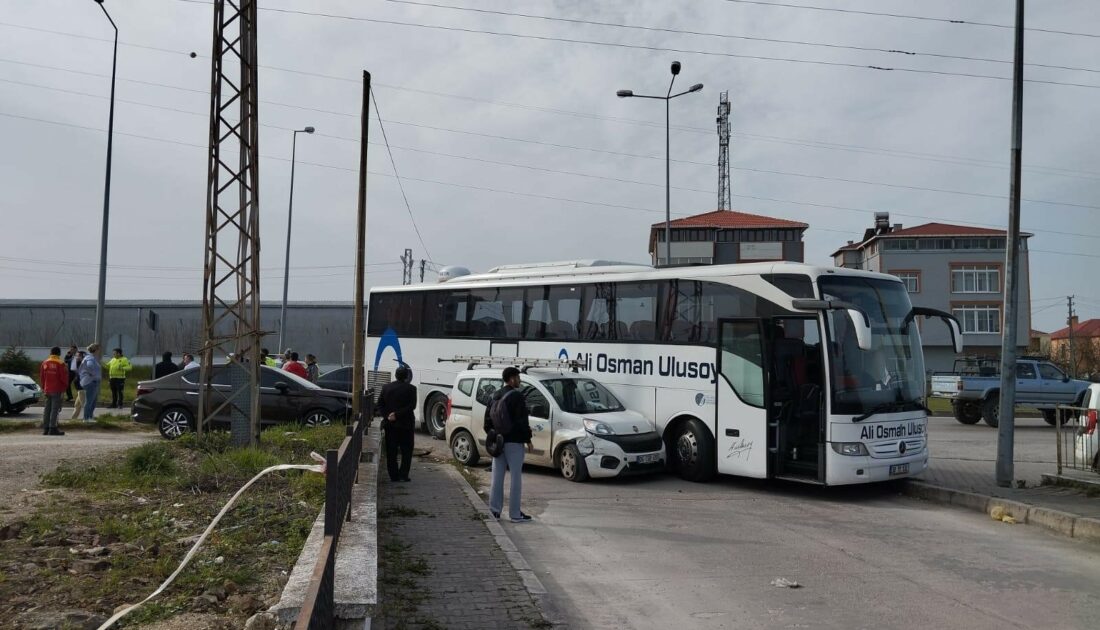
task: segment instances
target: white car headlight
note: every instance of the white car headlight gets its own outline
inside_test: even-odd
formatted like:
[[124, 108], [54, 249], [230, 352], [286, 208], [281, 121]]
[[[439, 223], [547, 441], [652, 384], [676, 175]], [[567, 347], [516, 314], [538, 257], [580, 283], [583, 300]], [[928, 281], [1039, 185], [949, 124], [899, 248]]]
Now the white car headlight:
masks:
[[834, 442], [830, 444], [835, 453], [846, 456], [866, 456], [869, 454], [865, 445], [861, 442]]
[[591, 433], [598, 435], [613, 435], [614, 432], [610, 426], [600, 421], [589, 419], [584, 419], [584, 425], [586, 430]]

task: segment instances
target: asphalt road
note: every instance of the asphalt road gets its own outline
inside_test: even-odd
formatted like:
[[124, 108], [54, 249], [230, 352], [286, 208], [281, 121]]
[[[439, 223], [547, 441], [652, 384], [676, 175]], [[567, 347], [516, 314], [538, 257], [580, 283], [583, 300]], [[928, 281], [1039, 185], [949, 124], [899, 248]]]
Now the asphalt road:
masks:
[[[1097, 628], [1096, 593], [1100, 593], [1100, 547], [1056, 536], [1036, 527], [1000, 524], [980, 514], [924, 503], [899, 495], [893, 486], [824, 489], [791, 484], [723, 477], [707, 484], [689, 483], [668, 475], [577, 483], [566, 482], [556, 471], [528, 467], [525, 472], [523, 509], [535, 517], [534, 523], [503, 525], [549, 591], [555, 614], [571, 628], [701, 629], [726, 628], [1089, 628]], [[933, 440], [940, 441], [943, 453], [958, 457], [985, 457], [986, 441], [995, 449], [995, 430], [959, 426], [965, 444], [953, 451], [954, 419], [934, 420]], [[1048, 433], [1036, 429], [1019, 432], [1025, 443], [1017, 452], [1026, 458], [1041, 458]], [[443, 451], [444, 443], [418, 435], [418, 444]], [[782, 588], [771, 585], [779, 577], [800, 583], [801, 589]], [[487, 469], [477, 469], [488, 489]]]
[[[890, 488], [825, 490], [724, 478], [702, 486], [667, 477], [571, 485], [552, 472], [530, 472], [525, 479], [525, 509], [536, 517], [534, 524], [507, 525], [517, 546], [544, 582], [570, 628], [998, 628], [1097, 628], [1095, 597], [1100, 591], [1100, 548], [1048, 534], [1035, 527], [1003, 525], [978, 514], [930, 505], [895, 495]], [[777, 577], [797, 581], [803, 588], [779, 588], [771, 584]]]

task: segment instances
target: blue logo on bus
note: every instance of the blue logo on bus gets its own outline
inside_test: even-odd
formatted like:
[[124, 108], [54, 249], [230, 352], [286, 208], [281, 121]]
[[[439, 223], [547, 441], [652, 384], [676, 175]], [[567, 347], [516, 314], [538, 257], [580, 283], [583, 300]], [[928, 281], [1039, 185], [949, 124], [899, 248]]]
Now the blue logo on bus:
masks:
[[384, 352], [387, 348], [392, 348], [395, 352], [398, 363], [405, 366], [399, 340], [397, 333], [391, 328], [387, 328], [381, 336], [377, 347], [373, 370], [378, 371], [381, 359]]
[[558, 357], [559, 360], [569, 360], [569, 355], [567, 350], [564, 347], [559, 350]]

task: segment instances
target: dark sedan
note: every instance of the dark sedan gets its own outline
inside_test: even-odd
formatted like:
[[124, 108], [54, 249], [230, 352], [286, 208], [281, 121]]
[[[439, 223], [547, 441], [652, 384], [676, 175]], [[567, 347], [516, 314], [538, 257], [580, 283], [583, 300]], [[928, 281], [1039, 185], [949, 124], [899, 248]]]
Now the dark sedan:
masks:
[[316, 382], [318, 386], [328, 389], [347, 392], [352, 392], [353, 368], [349, 366], [345, 366], [331, 370], [320, 376]]
[[[350, 397], [347, 393], [323, 388], [288, 372], [264, 366], [261, 370], [260, 385], [261, 424], [268, 425], [282, 423], [298, 423], [310, 426], [326, 425], [346, 418], [350, 413]], [[191, 368], [155, 380], [138, 383], [136, 397], [132, 404], [131, 415], [135, 422], [155, 424], [164, 438], [173, 439], [193, 429], [198, 410], [199, 388], [199, 368]], [[212, 379], [213, 391], [208, 404], [212, 407], [221, 406], [229, 389], [229, 374], [225, 366], [215, 366]], [[223, 407], [210, 421], [216, 425], [228, 423], [228, 407]]]

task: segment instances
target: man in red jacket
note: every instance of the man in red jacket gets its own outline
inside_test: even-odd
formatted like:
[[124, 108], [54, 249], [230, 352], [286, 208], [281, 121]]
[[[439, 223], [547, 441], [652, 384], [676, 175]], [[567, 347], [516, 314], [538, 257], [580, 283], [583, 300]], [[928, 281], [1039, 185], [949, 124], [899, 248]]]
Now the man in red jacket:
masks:
[[58, 417], [62, 402], [62, 395], [67, 391], [69, 375], [68, 366], [61, 360], [59, 347], [52, 347], [48, 358], [40, 366], [40, 381], [45, 397], [45, 406], [43, 414], [43, 435], [65, 435], [58, 427]]
[[287, 357], [282, 369], [297, 376], [308, 380], [307, 371], [304, 365], [299, 362], [299, 356], [297, 352], [291, 352], [288, 357]]

